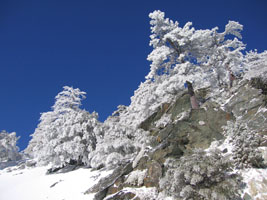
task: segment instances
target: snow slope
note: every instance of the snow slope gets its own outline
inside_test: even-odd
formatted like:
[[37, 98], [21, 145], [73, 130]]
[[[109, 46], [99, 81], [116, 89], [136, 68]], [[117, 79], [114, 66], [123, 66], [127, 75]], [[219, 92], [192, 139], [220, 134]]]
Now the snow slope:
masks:
[[47, 167], [37, 167], [35, 168], [26, 168], [26, 169], [10, 171], [11, 167], [0, 171], [0, 200], [48, 200], [88, 200], [93, 199], [93, 194], [89, 195], [82, 194], [89, 188], [99, 181], [99, 179], [104, 177], [108, 175], [111, 171], [92, 171], [91, 169], [81, 168], [71, 172], [54, 174], [46, 175]]

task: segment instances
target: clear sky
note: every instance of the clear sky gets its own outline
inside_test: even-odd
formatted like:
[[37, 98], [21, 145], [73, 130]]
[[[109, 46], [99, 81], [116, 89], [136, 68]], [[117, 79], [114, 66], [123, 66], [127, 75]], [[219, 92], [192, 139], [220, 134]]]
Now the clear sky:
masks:
[[247, 50], [256, 49], [261, 52], [266, 49], [267, 39], [267, 0], [261, 0], [135, 0], [20, 0], [0, 0], [0, 130], [14, 131], [21, 137], [18, 144], [22, 150], [26, 147], [30, 139], [29, 135], [33, 133], [38, 123], [40, 113], [49, 111], [54, 102], [54, 98], [62, 89], [66, 85], [75, 87], [87, 92], [87, 97], [83, 102], [83, 108], [91, 112], [95, 111], [99, 113], [100, 120], [104, 121], [120, 104], [129, 105], [131, 97], [149, 70], [149, 62], [145, 59], [152, 49], [149, 45], [150, 28], [148, 14], [155, 10], [163, 10], [168, 18], [178, 21], [182, 26], [188, 21], [192, 21], [195, 28], [200, 29], [212, 28], [218, 26], [222, 32], [229, 19], [237, 21], [244, 25], [243, 42], [247, 44]]

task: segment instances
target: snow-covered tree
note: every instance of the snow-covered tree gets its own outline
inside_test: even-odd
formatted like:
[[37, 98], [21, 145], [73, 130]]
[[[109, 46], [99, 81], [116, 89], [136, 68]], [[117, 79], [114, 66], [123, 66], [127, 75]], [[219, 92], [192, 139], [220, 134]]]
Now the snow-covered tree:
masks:
[[160, 181], [160, 187], [165, 195], [173, 197], [175, 199], [182, 199], [186, 200], [193, 199], [214, 200], [221, 199], [239, 199], [240, 194], [237, 192], [240, 184], [240, 177], [232, 171], [231, 166], [231, 162], [226, 158], [222, 156], [219, 150], [210, 151], [208, 155], [206, 152], [199, 150], [195, 150], [192, 155], [187, 155], [180, 158], [180, 160], [176, 160], [171, 158], [167, 159], [164, 165], [168, 169], [165, 173], [164, 177]]
[[132, 159], [141, 148], [146, 141], [147, 136], [144, 131], [128, 124], [124, 124], [120, 122], [123, 118], [127, 117], [127, 106], [118, 106], [118, 110], [113, 113], [113, 115], [108, 118], [102, 125], [98, 127], [97, 131], [99, 131], [97, 134], [97, 144], [96, 148], [89, 156], [90, 166], [94, 168], [109, 167], [113, 167], [128, 160]]
[[71, 87], [65, 86], [63, 91], [58, 94], [55, 98], [56, 100], [51, 111], [42, 114], [40, 118], [40, 122], [32, 136], [33, 137], [26, 151], [32, 155], [41, 164], [46, 164], [50, 163], [54, 166], [60, 166], [73, 161], [86, 164], [88, 163], [88, 154], [95, 149], [96, 143], [95, 129], [99, 123], [97, 119], [98, 115], [95, 112], [91, 114], [84, 110], [80, 109], [82, 99], [84, 99], [86, 93]]
[[3, 131], [0, 132], [0, 162], [4, 162], [20, 160], [21, 156], [18, 151], [19, 151], [19, 149], [16, 145], [19, 138], [20, 137], [16, 137], [16, 133], [15, 132], [9, 133], [3, 130]]
[[[150, 71], [146, 78], [149, 79], [153, 79], [156, 81], [161, 81], [167, 77], [175, 75], [179, 84], [175, 87], [181, 87], [186, 80], [193, 81], [202, 85], [206, 81], [210, 82], [212, 80], [210, 76], [213, 75], [218, 83], [222, 81], [227, 81], [229, 72], [237, 71], [241, 64], [243, 54], [241, 52], [244, 48], [243, 43], [236, 38], [242, 38], [240, 31], [244, 27], [237, 22], [231, 21], [225, 26], [225, 31], [221, 33], [217, 32], [218, 28], [216, 27], [210, 30], [195, 30], [192, 26], [191, 22], [186, 23], [183, 27], [179, 27], [179, 23], [166, 18], [164, 12], [159, 11], [155, 11], [149, 15], [151, 19], [150, 23], [152, 32], [150, 44], [154, 49], [148, 57], [148, 60], [152, 62]], [[228, 35], [232, 35], [236, 37], [230, 40]], [[209, 75], [209, 80], [205, 79]]]
[[47, 146], [49, 141], [48, 138], [49, 133], [51, 133], [53, 128], [51, 127], [52, 123], [56, 120], [56, 116], [52, 111], [48, 111], [50, 112], [42, 113], [40, 118], [40, 122], [34, 132], [31, 136], [32, 138], [29, 143], [28, 147], [25, 149], [25, 153], [26, 153], [37, 159], [40, 163], [45, 163], [43, 164], [49, 163], [50, 158], [47, 156], [46, 155], [45, 147]]
[[224, 84], [229, 84], [229, 73], [240, 73], [240, 68], [242, 69], [243, 56], [242, 51], [245, 45], [237, 38], [241, 38], [241, 31], [243, 27], [238, 22], [230, 21], [225, 27], [225, 31], [219, 34], [217, 26], [210, 30], [197, 30], [193, 28], [191, 22], [186, 23], [183, 27], [179, 27], [179, 23], [166, 18], [164, 13], [160, 11], [155, 11], [149, 14], [151, 27], [151, 39], [150, 44], [153, 48], [147, 59], [152, 62], [150, 66], [150, 71], [146, 77], [146, 79], [135, 92], [131, 99], [131, 103], [126, 112], [122, 114], [121, 122], [128, 125], [137, 126], [144, 120], [156, 111], [162, 103], [169, 103], [175, 99], [175, 96], [184, 91], [184, 83], [188, 81], [192, 82], [194, 90], [201, 88], [210, 86], [215, 89]]
[[247, 124], [239, 119], [240, 120], [238, 120], [234, 122], [228, 121], [226, 126], [223, 127], [224, 131], [224, 135], [227, 139], [226, 140], [231, 146], [231, 152], [232, 152], [231, 156], [236, 168], [240, 169], [244, 168], [248, 168], [252, 167], [257, 168], [261, 168], [265, 167], [264, 165], [264, 161], [262, 157], [262, 155], [259, 149], [260, 145], [264, 140], [259, 133], [258, 133], [254, 130], [249, 128]]
[[260, 78], [265, 82], [267, 82], [266, 74], [267, 72], [267, 51], [261, 52], [263, 53], [258, 53], [256, 49], [255, 51], [253, 51], [247, 52], [247, 53], [245, 57], [245, 61], [247, 73], [245, 74], [245, 78], [251, 80], [249, 79], [256, 78]]

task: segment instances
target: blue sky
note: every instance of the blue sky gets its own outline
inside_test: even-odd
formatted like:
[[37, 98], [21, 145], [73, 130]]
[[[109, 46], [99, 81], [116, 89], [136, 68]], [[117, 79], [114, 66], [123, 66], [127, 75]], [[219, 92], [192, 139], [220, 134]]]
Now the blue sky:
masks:
[[195, 28], [200, 29], [212, 28], [216, 26], [222, 31], [229, 20], [235, 20], [244, 25], [243, 42], [247, 44], [247, 50], [256, 49], [261, 52], [266, 49], [267, 23], [267, 1], [261, 0], [223, 0], [219, 1], [213, 0], [133, 0], [101, 0], [95, 1], [91, 0], [61, 0], [0, 0], [0, 130], [14, 131], [21, 137], [18, 144], [22, 150], [27, 146], [30, 137], [38, 123], [40, 113], [49, 111], [54, 102], [54, 98], [62, 89], [66, 85], [75, 87], [87, 92], [87, 97], [83, 102], [83, 108], [91, 112], [95, 111], [99, 113], [101, 122], [121, 104], [128, 105], [134, 92], [149, 70], [149, 62], [145, 59], [152, 49], [149, 45], [150, 28], [148, 14], [155, 10], [164, 11], [169, 18], [178, 21], [182, 25], [188, 21], [192, 21]]

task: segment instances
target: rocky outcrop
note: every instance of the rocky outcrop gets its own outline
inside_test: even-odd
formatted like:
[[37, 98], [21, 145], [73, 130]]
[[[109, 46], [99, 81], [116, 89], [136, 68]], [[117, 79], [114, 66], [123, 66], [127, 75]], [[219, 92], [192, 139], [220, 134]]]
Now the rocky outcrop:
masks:
[[243, 172], [244, 180], [246, 183], [244, 199], [247, 200], [263, 200], [267, 199], [267, 170], [265, 169], [250, 169]]
[[246, 122], [251, 129], [257, 130], [263, 134], [266, 134], [267, 126], [267, 108], [265, 102], [266, 104], [266, 95], [262, 94], [262, 90], [253, 87], [246, 81], [245, 81], [237, 88], [236, 92], [225, 105], [225, 109], [229, 112], [232, 112], [236, 117], [240, 118]]
[[[221, 126], [226, 124], [228, 120], [233, 119], [232, 115], [220, 109], [219, 105], [209, 101], [205, 102], [205, 90], [196, 93], [197, 98], [204, 102], [200, 109], [191, 110], [190, 97], [187, 93], [181, 93], [173, 103], [165, 103], [160, 106], [157, 111], [146, 120], [140, 124], [140, 128], [150, 132], [150, 134], [153, 138], [151, 142], [152, 150], [148, 151], [143, 155], [133, 170], [129, 165], [116, 169], [112, 175], [105, 179], [101, 180], [98, 184], [86, 191], [86, 193], [97, 193], [95, 200], [96, 199], [102, 199], [104, 196], [113, 195], [111, 199], [132, 199], [136, 196], [130, 192], [120, 192], [123, 188], [132, 187], [136, 187], [159, 188], [159, 182], [165, 170], [163, 165], [166, 159], [170, 157], [178, 158], [186, 154], [190, 154], [191, 151], [196, 148], [200, 148], [204, 149], [209, 147], [212, 141], [219, 140], [223, 138]], [[146, 171], [142, 181], [138, 182], [132, 181], [132, 182], [127, 179], [132, 174]], [[168, 124], [162, 126], [157, 123], [163, 116], [168, 117]]]
[[[235, 119], [231, 113], [223, 111], [220, 106], [215, 103], [208, 101], [203, 104], [200, 109], [196, 109], [192, 110], [190, 107], [190, 99], [189, 95], [185, 94], [176, 100], [173, 104], [169, 105], [169, 109], [160, 109], [155, 116], [153, 120], [150, 118], [142, 124], [150, 123], [144, 126], [150, 127], [149, 132], [154, 136], [155, 140], [153, 145], [155, 147], [160, 144], [167, 143], [167, 147], [160, 148], [165, 150], [165, 154], [169, 156], [180, 156], [186, 153], [195, 148], [200, 148], [204, 149], [209, 147], [212, 141], [219, 140], [223, 138], [222, 131], [221, 127], [226, 124], [228, 120]], [[164, 114], [170, 115], [171, 121], [166, 127], [162, 128], [158, 128], [154, 125], [159, 116], [162, 116]], [[157, 158], [157, 154], [159, 153], [154, 153]]]
[[250, 82], [251, 86], [258, 89], [261, 89], [262, 94], [267, 95], [267, 81], [262, 79], [263, 78], [256, 77], [254, 78], [252, 78]]
[[[235, 121], [237, 118], [247, 122], [248, 126], [263, 136], [267, 136], [267, 110], [265, 107], [265, 95], [258, 89], [251, 87], [247, 82], [243, 82], [232, 95], [229, 91], [231, 97], [223, 106], [207, 98], [210, 89], [205, 88], [196, 91], [196, 96], [201, 105], [199, 109], [191, 109], [190, 96], [185, 92], [178, 94], [176, 99], [171, 103], [164, 103], [158, 108], [156, 112], [140, 124], [139, 128], [149, 132], [150, 136], [152, 137], [150, 147], [145, 150], [144, 149], [137, 155], [138, 159], [122, 167], [118, 167], [111, 176], [103, 180], [85, 193], [97, 193], [96, 199], [116, 200], [133, 199], [137, 200], [142, 198], [136, 193], [143, 188], [150, 188], [157, 192], [161, 192], [160, 183], [168, 169], [165, 164], [167, 159], [173, 159], [178, 162], [183, 157], [193, 155], [196, 149], [200, 149], [204, 150], [210, 147], [212, 141], [223, 141], [224, 138], [222, 126], [226, 125], [228, 121]], [[248, 184], [251, 192], [246, 193], [244, 198], [249, 199], [253, 199], [256, 194], [263, 192], [254, 185], [260, 185], [252, 180]], [[266, 140], [262, 140], [261, 146], [267, 146]], [[266, 149], [261, 152], [266, 157]], [[229, 179], [225, 179], [226, 184]], [[229, 180], [229, 184], [234, 182]], [[237, 188], [238, 183], [234, 183]], [[154, 198], [145, 198], [149, 200]]]
[[94, 200], [102, 200], [107, 194], [110, 187], [115, 184], [118, 179], [123, 176], [130, 173], [132, 170], [132, 163], [125, 163], [127, 164], [123, 164], [115, 169], [109, 176], [105, 177], [98, 182], [97, 184], [90, 188], [85, 192], [85, 194], [96, 193]]
[[127, 192], [121, 191], [119, 191], [119, 192], [105, 199], [106, 200], [131, 200], [129, 199], [142, 200], [139, 198], [138, 196], [137, 198], [135, 193], [126, 191]]

